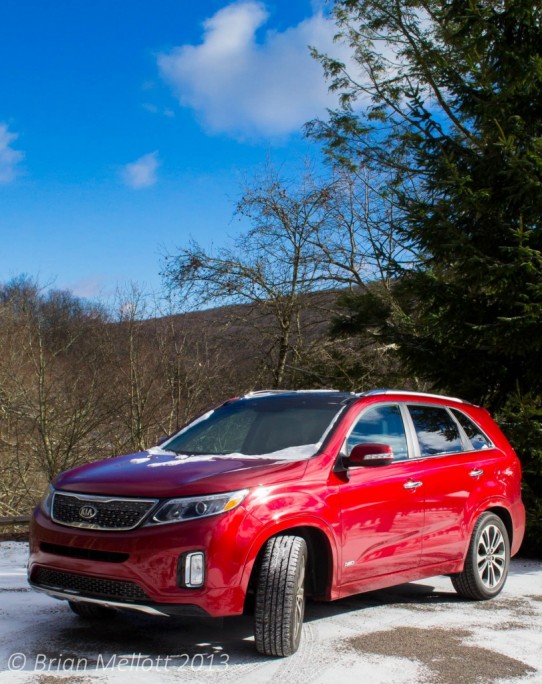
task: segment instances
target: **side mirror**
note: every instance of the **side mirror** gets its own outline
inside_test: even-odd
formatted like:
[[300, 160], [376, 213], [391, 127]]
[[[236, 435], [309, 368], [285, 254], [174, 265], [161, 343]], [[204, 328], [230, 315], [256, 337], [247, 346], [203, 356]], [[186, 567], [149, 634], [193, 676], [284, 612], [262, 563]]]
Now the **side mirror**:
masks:
[[378, 443], [362, 443], [354, 446], [351, 451], [349, 456], [343, 460], [346, 467], [375, 466], [385, 465], [393, 462], [394, 458], [393, 450], [390, 445]]

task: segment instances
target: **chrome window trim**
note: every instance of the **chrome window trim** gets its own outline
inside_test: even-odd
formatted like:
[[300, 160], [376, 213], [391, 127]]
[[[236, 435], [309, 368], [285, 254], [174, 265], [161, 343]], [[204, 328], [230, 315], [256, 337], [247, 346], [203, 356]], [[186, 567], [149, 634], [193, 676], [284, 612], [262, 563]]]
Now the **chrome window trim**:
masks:
[[[494, 444], [487, 435], [478, 425], [475, 421], [462, 411], [454, 406], [425, 402], [404, 401], [403, 403], [406, 413], [406, 418], [414, 440], [414, 447], [412, 460], [433, 460], [438, 458], [478, 453], [485, 453], [496, 448]], [[445, 409], [452, 419], [458, 428], [463, 446], [473, 446], [464, 432], [458, 420], [453, 415], [452, 409], [458, 410], [465, 415], [476, 425], [488, 440], [491, 446], [486, 449], [481, 449], [465, 448], [461, 451], [456, 451], [444, 452], [432, 455], [422, 455], [420, 450], [418, 437], [416, 431], [408, 406], [421, 406], [425, 407]]]
[[[465, 435], [466, 443], [471, 447], [468, 451], [468, 453], [484, 452], [496, 448], [494, 443], [483, 429], [479, 425], [474, 419], [458, 408], [454, 407], [450, 407], [450, 412], [459, 426], [461, 433]], [[458, 419], [454, 416], [454, 411], [456, 411], [462, 415], [475, 426], [488, 442], [488, 446], [486, 448], [478, 449], [472, 448], [472, 443]]]
[[405, 459], [394, 460], [385, 467], [391, 466], [397, 463], [405, 463], [411, 460], [411, 456], [413, 445], [412, 439], [405, 419], [401, 401], [384, 401], [382, 402], [375, 402], [363, 407], [353, 420], [352, 424], [349, 429], [344, 439], [339, 452], [339, 457], [347, 457], [346, 445], [350, 436], [358, 422], [367, 411], [379, 407], [395, 406], [399, 408], [400, 413], [403, 423], [407, 445], [407, 458]]
[[[408, 415], [408, 421], [411, 428], [415, 446], [415, 455], [413, 460], [431, 460], [445, 456], [457, 456], [467, 453], [465, 450], [465, 441], [463, 433], [460, 429], [458, 422], [451, 414], [447, 405], [428, 402], [419, 402], [405, 401], [404, 404], [406, 412]], [[431, 455], [422, 455], [418, 435], [411, 415], [409, 410], [409, 406], [424, 407], [434, 409], [440, 409], [445, 411], [452, 421], [458, 430], [459, 435], [463, 449], [460, 451], [455, 451], [443, 452]]]
[[[470, 454], [485, 453], [496, 448], [494, 444], [485, 431], [481, 429], [477, 422], [457, 407], [438, 403], [418, 401], [411, 401], [407, 399], [392, 401], [375, 402], [363, 407], [353, 420], [339, 451], [338, 457], [346, 457], [346, 444], [357, 423], [366, 411], [377, 406], [398, 406], [401, 412], [407, 440], [408, 458], [391, 462], [387, 467], [399, 463], [404, 463], [411, 461], [435, 460], [443, 457], [458, 456]], [[416, 430], [409, 411], [408, 406], [418, 406], [444, 409], [451, 417], [458, 429], [464, 450], [458, 451], [444, 452], [432, 455], [422, 455], [420, 449]], [[454, 417], [452, 409], [456, 410], [463, 414], [476, 426], [489, 442], [490, 446], [485, 449], [473, 449], [471, 443], [458, 420]], [[426, 397], [442, 399], [450, 398], [439, 395], [431, 395], [413, 392], [400, 392], [413, 397]], [[379, 396], [385, 396], [386, 391], [378, 391]], [[465, 405], [461, 400], [453, 400], [460, 402]], [[376, 396], [377, 392], [372, 395]]]

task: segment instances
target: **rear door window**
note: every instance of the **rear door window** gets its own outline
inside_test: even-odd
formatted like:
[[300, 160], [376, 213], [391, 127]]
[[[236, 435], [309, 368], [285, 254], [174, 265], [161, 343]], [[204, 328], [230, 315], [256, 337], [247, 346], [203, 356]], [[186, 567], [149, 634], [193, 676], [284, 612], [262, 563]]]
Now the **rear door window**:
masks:
[[464, 450], [463, 444], [458, 426], [450, 414], [445, 408], [441, 407], [414, 405], [409, 405], [408, 409], [412, 419], [419, 443], [421, 456], [428, 456], [460, 452]]

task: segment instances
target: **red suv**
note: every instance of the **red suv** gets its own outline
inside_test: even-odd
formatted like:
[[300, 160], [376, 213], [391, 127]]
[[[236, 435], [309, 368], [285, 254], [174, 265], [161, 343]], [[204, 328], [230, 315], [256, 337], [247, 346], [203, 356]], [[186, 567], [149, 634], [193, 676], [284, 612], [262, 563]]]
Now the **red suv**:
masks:
[[360, 394], [325, 391], [258, 391], [213, 407], [154, 449], [78, 467], [58, 476], [35, 512], [31, 528], [30, 585], [56, 598], [67, 599], [74, 612], [86, 618], [106, 617], [115, 609], [131, 609], [155, 615], [228, 616], [254, 612], [256, 649], [265, 655], [291, 655], [299, 645], [306, 597], [325, 601], [440, 574], [449, 574], [456, 590], [465, 597], [479, 601], [497, 596], [506, 581], [510, 557], [518, 551], [524, 532], [525, 515], [520, 493], [521, 469], [513, 450], [486, 410], [456, 399], [401, 391], [378, 390]]

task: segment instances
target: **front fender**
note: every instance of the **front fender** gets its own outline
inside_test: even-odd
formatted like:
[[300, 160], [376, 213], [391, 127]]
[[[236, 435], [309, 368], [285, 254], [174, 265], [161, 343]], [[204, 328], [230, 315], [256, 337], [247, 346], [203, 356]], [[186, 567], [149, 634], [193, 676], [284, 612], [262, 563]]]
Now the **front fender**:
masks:
[[331, 585], [327, 587], [326, 598], [332, 600], [339, 597], [335, 579], [338, 577], [339, 561], [340, 556], [336, 536], [332, 528], [324, 521], [317, 517], [303, 514], [286, 515], [277, 520], [269, 520], [259, 531], [253, 540], [248, 552], [244, 566], [241, 583], [244, 592], [247, 592], [250, 580], [257, 557], [267, 541], [272, 537], [285, 532], [292, 533], [297, 530], [301, 536], [306, 535], [307, 528], [317, 529], [324, 534], [329, 546], [331, 558]]

